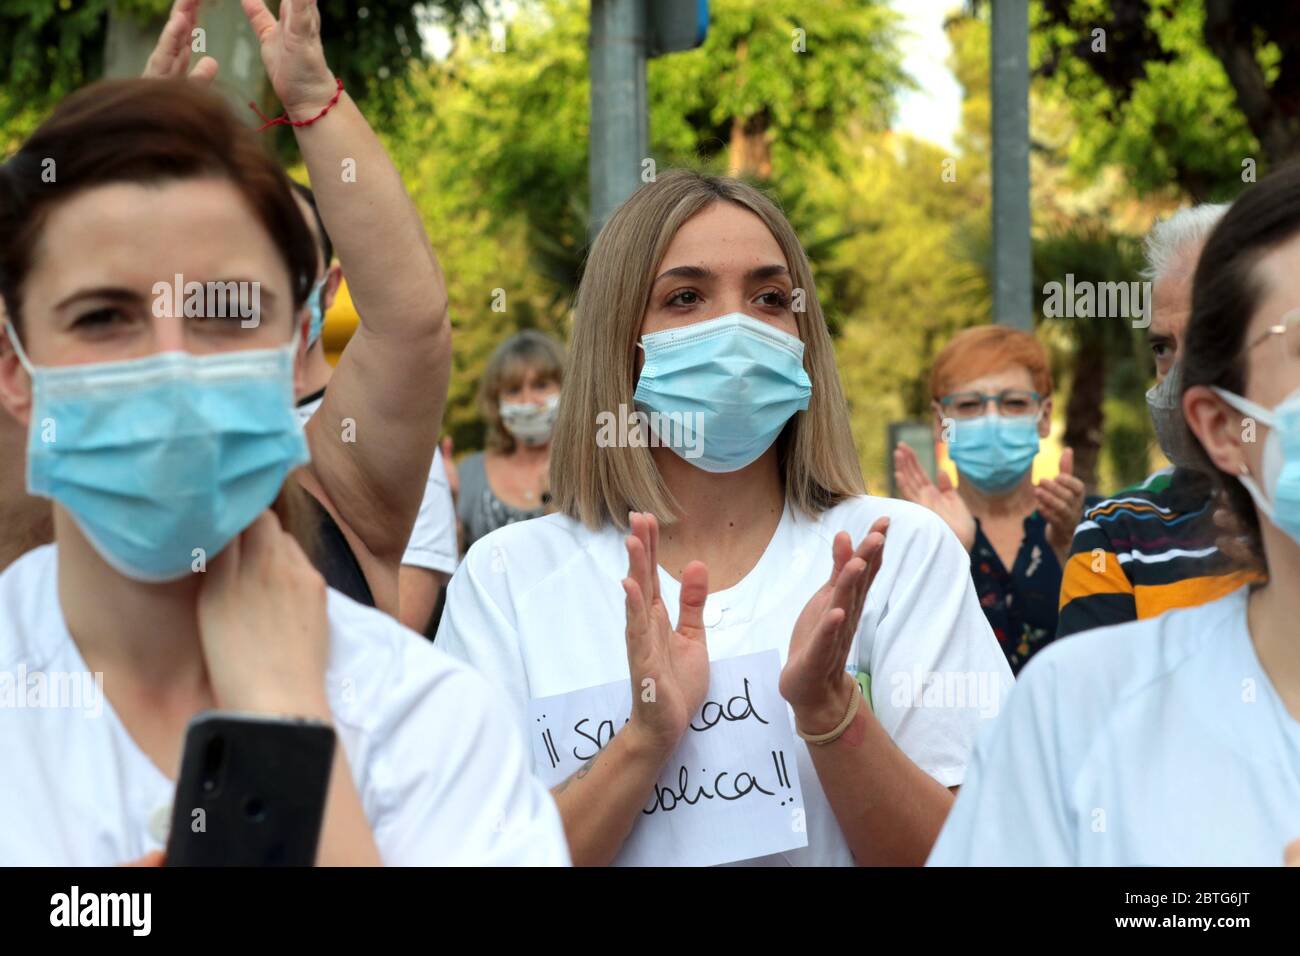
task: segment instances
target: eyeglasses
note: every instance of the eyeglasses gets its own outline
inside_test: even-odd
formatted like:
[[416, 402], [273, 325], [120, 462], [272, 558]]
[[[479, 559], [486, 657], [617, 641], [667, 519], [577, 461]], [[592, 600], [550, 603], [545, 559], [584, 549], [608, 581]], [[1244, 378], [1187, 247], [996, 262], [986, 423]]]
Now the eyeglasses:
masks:
[[1263, 342], [1277, 337], [1285, 357], [1300, 357], [1300, 307], [1285, 313], [1277, 323], [1271, 326], [1263, 333], [1246, 346], [1247, 351], [1251, 350]]
[[1019, 389], [1006, 389], [999, 393], [984, 393], [973, 391], [953, 393], [940, 399], [940, 405], [949, 416], [958, 419], [969, 419], [981, 416], [989, 402], [995, 403], [999, 414], [1005, 417], [1023, 417], [1037, 414], [1041, 407], [1042, 397], [1036, 391]]

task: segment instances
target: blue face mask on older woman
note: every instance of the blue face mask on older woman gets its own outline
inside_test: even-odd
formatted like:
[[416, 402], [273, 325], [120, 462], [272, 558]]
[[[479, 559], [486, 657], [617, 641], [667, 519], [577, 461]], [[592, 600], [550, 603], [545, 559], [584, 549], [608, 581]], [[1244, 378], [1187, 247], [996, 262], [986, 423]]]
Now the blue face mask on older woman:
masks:
[[104, 561], [126, 577], [147, 582], [172, 581], [202, 567], [274, 502], [290, 470], [310, 460], [305, 438], [294, 412], [293, 374], [296, 346], [199, 355], [172, 351], [132, 360], [51, 367], [33, 367], [10, 325], [8, 335], [32, 380], [33, 400], [29, 433], [27, 487], [31, 494], [53, 499], [63, 506]]
[[1038, 415], [1004, 416], [994, 413], [976, 418], [953, 421], [951, 434], [948, 441], [948, 453], [962, 478], [969, 481], [984, 494], [1001, 494], [1014, 488], [1029, 470], [1039, 449]]

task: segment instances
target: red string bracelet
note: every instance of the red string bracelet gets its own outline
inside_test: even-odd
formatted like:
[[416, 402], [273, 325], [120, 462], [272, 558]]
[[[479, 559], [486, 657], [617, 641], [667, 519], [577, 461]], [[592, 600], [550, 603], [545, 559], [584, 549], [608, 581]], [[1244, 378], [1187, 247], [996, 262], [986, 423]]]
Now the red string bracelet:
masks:
[[293, 121], [289, 119], [287, 113], [273, 119], [266, 117], [260, 110], [255, 102], [250, 101], [248, 105], [258, 116], [264, 124], [255, 131], [259, 133], [273, 126], [283, 125], [297, 127], [303, 127], [311, 125], [326, 115], [337, 103], [343, 91], [343, 79], [337, 78], [337, 92], [326, 106], [315, 116], [310, 119], [301, 121]]

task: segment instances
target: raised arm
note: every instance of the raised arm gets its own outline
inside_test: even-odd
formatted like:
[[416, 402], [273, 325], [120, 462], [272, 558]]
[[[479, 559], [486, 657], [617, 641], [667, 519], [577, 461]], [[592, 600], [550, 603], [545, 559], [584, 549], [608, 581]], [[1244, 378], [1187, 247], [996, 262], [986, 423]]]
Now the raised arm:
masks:
[[291, 121], [315, 118], [337, 97], [337, 101], [320, 121], [294, 129], [323, 221], [335, 245], [361, 323], [334, 372], [322, 406], [307, 427], [315, 475], [339, 514], [376, 557], [400, 559], [417, 514], [437, 439], [450, 373], [450, 333], [445, 282], [417, 212], [383, 146], [345, 90], [342, 94], [325, 60], [320, 37], [320, 18], [315, 0], [283, 0], [278, 22], [262, 0], [241, 0], [260, 43], [262, 58], [273, 86]]

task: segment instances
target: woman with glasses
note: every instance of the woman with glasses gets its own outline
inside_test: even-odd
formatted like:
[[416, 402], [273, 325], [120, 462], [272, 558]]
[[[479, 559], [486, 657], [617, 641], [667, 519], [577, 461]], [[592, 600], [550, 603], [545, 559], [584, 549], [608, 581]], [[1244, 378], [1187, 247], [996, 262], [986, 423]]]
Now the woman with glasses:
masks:
[[937, 356], [931, 375], [935, 438], [944, 443], [960, 477], [956, 488], [942, 471], [936, 485], [922, 469], [914, 451], [901, 441], [894, 453], [896, 482], [902, 496], [936, 511], [954, 531], [970, 556], [971, 571], [980, 603], [1014, 673], [1055, 636], [1062, 570], [1084, 503], [1084, 484], [1072, 474], [1072, 450], [1064, 450], [1058, 477], [1034, 484], [1031, 471], [1041, 440], [1050, 429], [1052, 385], [1046, 350], [1031, 334], [998, 326], [982, 326], [959, 332]]
[[1274, 866], [1296, 860], [1300, 830], [1300, 494], [1300, 242], [1300, 167], [1292, 163], [1239, 195], [1207, 240], [1194, 273], [1192, 315], [1180, 351], [1183, 378], [1180, 403], [1196, 468], [1213, 477], [1265, 578], [1211, 602], [1089, 632], [1087, 641], [1062, 640], [1035, 659], [1013, 691], [1006, 711], [978, 744], [962, 790], [929, 862], [944, 865]]

